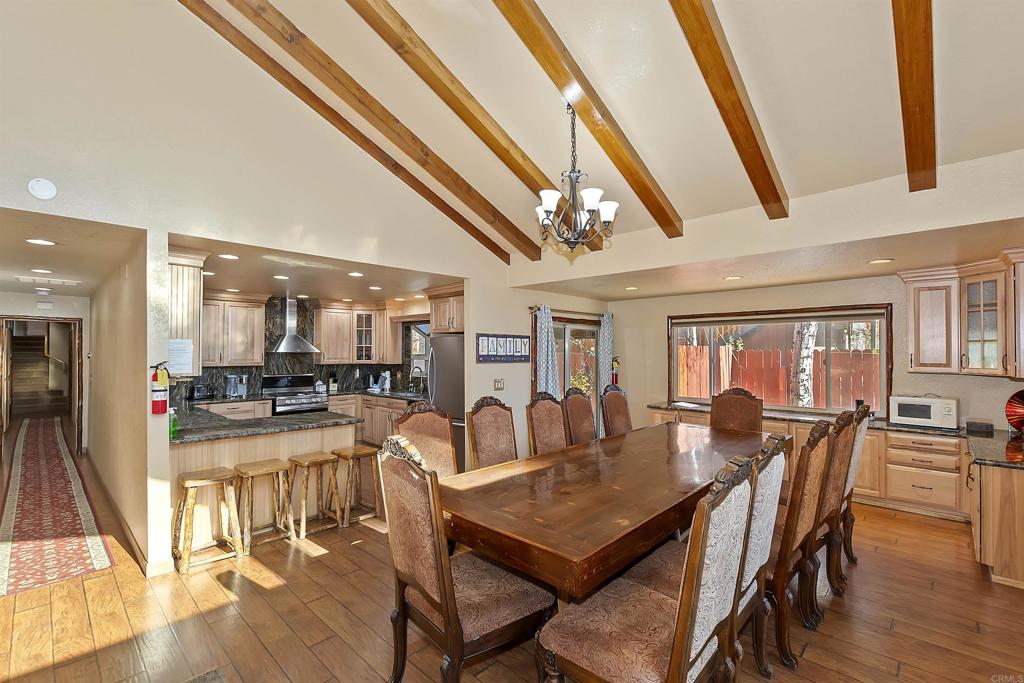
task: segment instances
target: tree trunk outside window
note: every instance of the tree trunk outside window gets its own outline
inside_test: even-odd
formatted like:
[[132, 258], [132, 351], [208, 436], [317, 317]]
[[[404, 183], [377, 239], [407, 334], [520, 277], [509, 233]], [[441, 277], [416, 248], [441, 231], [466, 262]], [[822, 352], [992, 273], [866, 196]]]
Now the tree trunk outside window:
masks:
[[793, 345], [793, 362], [791, 367], [790, 386], [793, 393], [792, 403], [801, 407], [814, 407], [813, 384], [814, 362], [814, 349], [818, 328], [818, 322], [802, 322], [796, 324], [794, 328]]

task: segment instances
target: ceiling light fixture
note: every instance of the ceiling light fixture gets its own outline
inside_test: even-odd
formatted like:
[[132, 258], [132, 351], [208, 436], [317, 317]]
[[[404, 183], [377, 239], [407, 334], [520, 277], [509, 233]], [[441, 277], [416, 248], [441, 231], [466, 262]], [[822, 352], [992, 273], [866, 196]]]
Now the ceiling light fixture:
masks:
[[379, 286], [369, 286], [369, 289], [375, 291], [380, 291], [382, 288]]
[[571, 146], [570, 169], [562, 173], [562, 185], [568, 184], [567, 205], [558, 212], [558, 204], [563, 198], [562, 191], [551, 189], [539, 191], [541, 205], [535, 209], [542, 229], [542, 239], [552, 238], [567, 245], [573, 251], [581, 244], [585, 245], [600, 235], [607, 239], [612, 236], [612, 226], [619, 203], [612, 201], [601, 201], [603, 190], [596, 188], [580, 189], [580, 185], [587, 180], [588, 175], [577, 167], [576, 130], [576, 114], [572, 106], [567, 104], [566, 110], [570, 117], [570, 140]]
[[234, 293], [238, 293], [240, 290], [236, 288], [227, 288], [226, 291], [229, 292]]
[[51, 292], [47, 291], [36, 291], [36, 294], [40, 296], [49, 296]]
[[274, 275], [273, 278], [279, 280], [290, 280], [289, 276], [283, 275]]
[[43, 292], [47, 292], [52, 291], [51, 288], [41, 287], [34, 288], [38, 291]]
[[403, 302], [407, 299], [399, 297], [398, 297], [397, 296], [394, 300], [398, 302]]
[[363, 277], [363, 273], [355, 271], [351, 272], [347, 274], [351, 277]]
[[420, 294], [414, 295], [414, 298], [417, 299], [421, 299], [426, 298], [426, 295]]
[[230, 254], [221, 254], [220, 253], [219, 258], [227, 260], [237, 260], [240, 258], [236, 255]]
[[878, 265], [892, 263], [896, 259], [890, 258], [880, 258], [876, 259], [870, 260], [869, 259], [868, 264], [873, 265]]
[[57, 244], [54, 242], [49, 240], [37, 238], [31, 238], [25, 240], [27, 243], [40, 246], [54, 246]]
[[638, 287], [636, 286], [629, 286], [625, 287], [626, 292], [627, 291], [634, 291], [638, 290]]
[[300, 294], [295, 297], [298, 299], [308, 299], [308, 295]]
[[41, 274], [52, 274], [52, 271], [47, 269], [37, 268], [35, 268], [30, 270], [30, 272]]
[[730, 275], [723, 277], [723, 280], [730, 281], [734, 281], [743, 279], [742, 276], [736, 275]]
[[215, 275], [215, 273], [210, 271], [202, 271], [202, 276], [211, 276]]
[[351, 302], [354, 301], [350, 298], [343, 298], [342, 301], [345, 302]]
[[57, 194], [57, 186], [51, 181], [44, 178], [34, 178], [29, 181], [27, 185], [27, 189], [32, 196], [41, 200], [49, 200], [54, 198]]

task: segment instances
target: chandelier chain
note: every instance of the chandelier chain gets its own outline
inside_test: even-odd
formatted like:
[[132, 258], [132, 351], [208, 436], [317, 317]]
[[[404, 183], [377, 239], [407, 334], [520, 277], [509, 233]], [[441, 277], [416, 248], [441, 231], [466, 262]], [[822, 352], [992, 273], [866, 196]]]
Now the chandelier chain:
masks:
[[576, 136], [576, 114], [571, 104], [567, 104], [566, 109], [570, 116], [570, 127], [571, 149], [571, 162], [570, 171], [577, 171], [577, 159]]

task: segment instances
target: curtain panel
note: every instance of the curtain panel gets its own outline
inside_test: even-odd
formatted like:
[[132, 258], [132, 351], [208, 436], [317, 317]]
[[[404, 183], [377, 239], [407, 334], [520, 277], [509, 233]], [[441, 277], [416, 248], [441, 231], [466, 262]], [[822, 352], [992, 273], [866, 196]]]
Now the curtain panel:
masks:
[[[597, 390], [599, 395], [611, 383], [613, 351], [613, 313], [605, 313], [601, 316], [598, 334], [597, 353]], [[604, 436], [603, 420], [599, 418], [597, 422], [598, 437]]]
[[550, 392], [556, 399], [561, 400], [560, 379], [558, 375], [557, 352], [554, 335], [554, 327], [551, 308], [547, 305], [541, 305], [536, 312], [536, 354], [537, 392]]

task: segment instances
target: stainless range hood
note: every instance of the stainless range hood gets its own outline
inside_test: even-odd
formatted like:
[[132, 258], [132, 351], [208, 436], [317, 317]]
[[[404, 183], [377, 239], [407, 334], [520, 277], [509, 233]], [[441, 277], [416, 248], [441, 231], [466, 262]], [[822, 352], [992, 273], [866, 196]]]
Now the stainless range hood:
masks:
[[281, 300], [282, 315], [285, 325], [285, 332], [277, 341], [273, 349], [274, 353], [320, 353], [319, 349], [297, 334], [297, 299], [286, 297]]

